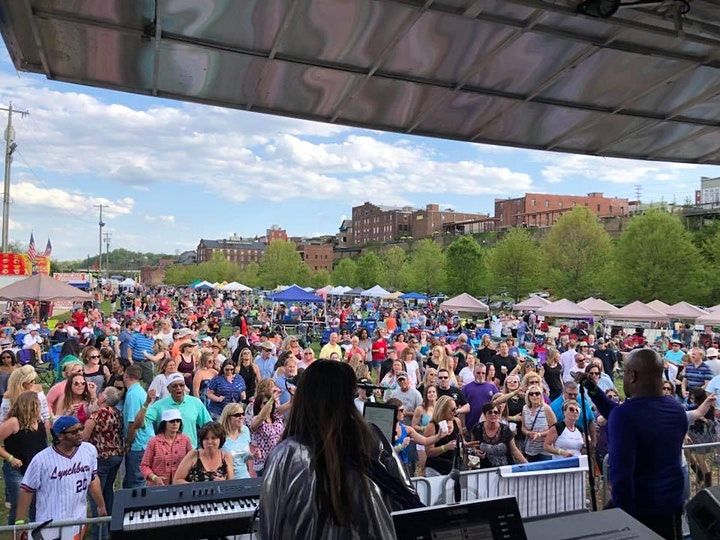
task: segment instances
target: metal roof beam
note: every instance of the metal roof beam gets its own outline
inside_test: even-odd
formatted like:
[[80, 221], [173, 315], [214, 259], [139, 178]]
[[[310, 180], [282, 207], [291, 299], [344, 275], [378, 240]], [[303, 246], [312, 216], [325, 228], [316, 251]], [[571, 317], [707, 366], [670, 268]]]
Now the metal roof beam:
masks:
[[37, 48], [43, 70], [48, 79], [52, 79], [53, 77], [48, 61], [44, 46], [44, 43], [35, 19], [33, 8], [29, 0], [22, 0], [21, 4], [29, 23], [34, 41]]

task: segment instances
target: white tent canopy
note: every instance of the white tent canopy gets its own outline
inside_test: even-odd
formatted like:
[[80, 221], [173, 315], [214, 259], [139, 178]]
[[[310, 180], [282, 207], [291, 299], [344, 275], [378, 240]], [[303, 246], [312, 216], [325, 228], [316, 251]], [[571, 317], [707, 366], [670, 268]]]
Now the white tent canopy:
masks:
[[362, 296], [381, 298], [388, 298], [390, 295], [390, 293], [379, 285], [373, 287], [362, 292]]
[[136, 281], [130, 278], [127, 278], [118, 284], [118, 286], [123, 287], [134, 287], [137, 285]]
[[639, 301], [636, 301], [619, 309], [613, 311], [607, 314], [607, 318], [615, 320], [643, 322], [656, 321], [668, 321], [668, 316]]
[[543, 316], [575, 319], [592, 318], [594, 314], [589, 310], [567, 299], [561, 299], [550, 304], [538, 310], [537, 314]]
[[536, 310], [549, 305], [551, 301], [536, 295], [532, 295], [527, 299], [518, 303], [513, 306], [513, 310], [517, 311], [526, 310]]
[[489, 311], [489, 307], [479, 300], [466, 293], [461, 294], [449, 299], [440, 304], [440, 308], [447, 310], [461, 312], [477, 313], [479, 312], [486, 313]]
[[329, 290], [328, 293], [329, 295], [338, 296], [342, 295], [351, 290], [351, 287], [341, 286], [336, 286]]
[[577, 303], [578, 305], [587, 309], [593, 313], [594, 315], [598, 315], [602, 316], [616, 309], [616, 307], [609, 303], [601, 299], [591, 297]]
[[666, 304], [666, 303], [656, 299], [655, 300], [648, 302], [646, 305], [659, 312], [667, 316], [670, 305]]
[[709, 325], [720, 325], [720, 309], [716, 309], [705, 314], [701, 316], [696, 319], [696, 324]]
[[249, 287], [237, 282], [233, 281], [224, 286], [222, 290], [225, 291], [240, 291], [245, 292], [253, 290]]
[[697, 307], [687, 302], [681, 301], [669, 307], [667, 311], [668, 316], [673, 319], [694, 321], [699, 317], [708, 313], [708, 312]]
[[715, 305], [706, 309], [706, 311], [710, 312], [714, 312], [715, 311], [720, 310], [720, 304], [716, 304], [718, 305]]

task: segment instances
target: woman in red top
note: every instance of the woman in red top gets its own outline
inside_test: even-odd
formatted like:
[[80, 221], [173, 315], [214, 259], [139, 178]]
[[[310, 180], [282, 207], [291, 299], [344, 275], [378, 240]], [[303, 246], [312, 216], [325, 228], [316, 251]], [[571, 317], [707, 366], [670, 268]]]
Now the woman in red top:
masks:
[[141, 474], [147, 480], [149, 485], [169, 485], [183, 458], [193, 449], [189, 437], [182, 433], [182, 419], [178, 409], [171, 408], [163, 411], [157, 433], [148, 443], [140, 465]]
[[385, 339], [385, 333], [383, 329], [377, 329], [377, 339], [373, 342], [371, 352], [372, 357], [371, 370], [373, 371], [377, 370], [379, 372], [382, 362], [387, 358], [388, 345]]

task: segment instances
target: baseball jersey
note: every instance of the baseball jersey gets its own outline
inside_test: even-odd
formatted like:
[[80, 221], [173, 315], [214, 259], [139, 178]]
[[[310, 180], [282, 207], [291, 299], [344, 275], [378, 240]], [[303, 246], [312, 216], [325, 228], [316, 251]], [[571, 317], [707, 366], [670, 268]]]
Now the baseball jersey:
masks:
[[[87, 517], [87, 497], [90, 484], [97, 474], [97, 451], [93, 445], [83, 442], [69, 458], [51, 446], [41, 451], [31, 461], [21, 483], [21, 489], [35, 494], [36, 508], [36, 521], [41, 522], [48, 520], [79, 520]], [[59, 535], [51, 536], [49, 529], [45, 538], [54, 538]]]

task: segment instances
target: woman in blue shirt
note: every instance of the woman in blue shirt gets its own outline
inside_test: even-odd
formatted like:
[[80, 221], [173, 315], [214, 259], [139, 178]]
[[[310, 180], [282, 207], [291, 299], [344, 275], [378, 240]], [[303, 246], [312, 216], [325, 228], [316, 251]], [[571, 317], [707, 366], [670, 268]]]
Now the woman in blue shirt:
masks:
[[220, 373], [211, 380], [207, 388], [208, 410], [213, 418], [217, 420], [220, 416], [227, 405], [234, 402], [236, 403], [244, 400], [246, 387], [245, 382], [241, 375], [235, 373], [235, 367], [231, 360], [226, 360], [222, 365]]
[[235, 474], [234, 478], [248, 478], [256, 476], [254, 471], [253, 462], [253, 457], [250, 447], [251, 436], [250, 431], [245, 422], [244, 407], [238, 403], [230, 403], [224, 408], [219, 421], [226, 433], [226, 439], [222, 449], [226, 451], [232, 455]]

